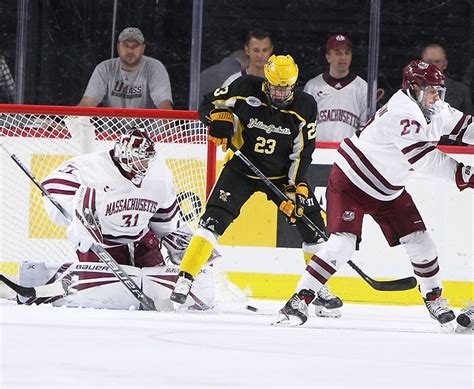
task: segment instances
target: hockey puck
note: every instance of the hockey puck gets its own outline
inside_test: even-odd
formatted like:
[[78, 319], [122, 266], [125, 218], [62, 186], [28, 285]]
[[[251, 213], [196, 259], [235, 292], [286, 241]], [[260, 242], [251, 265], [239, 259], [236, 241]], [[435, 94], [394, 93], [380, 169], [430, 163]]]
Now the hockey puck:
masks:
[[249, 305], [247, 305], [246, 308], [247, 309], [253, 312], [257, 312], [258, 310], [257, 308]]

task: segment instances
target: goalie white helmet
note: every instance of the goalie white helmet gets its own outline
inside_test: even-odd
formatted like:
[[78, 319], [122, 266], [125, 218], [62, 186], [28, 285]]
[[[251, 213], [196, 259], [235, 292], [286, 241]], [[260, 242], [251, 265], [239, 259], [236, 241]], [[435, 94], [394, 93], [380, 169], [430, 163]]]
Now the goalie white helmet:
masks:
[[132, 127], [124, 134], [119, 138], [114, 147], [114, 158], [119, 163], [123, 170], [132, 175], [132, 177], [144, 177], [150, 168], [155, 158], [156, 154], [154, 143], [144, 129], [136, 128]]

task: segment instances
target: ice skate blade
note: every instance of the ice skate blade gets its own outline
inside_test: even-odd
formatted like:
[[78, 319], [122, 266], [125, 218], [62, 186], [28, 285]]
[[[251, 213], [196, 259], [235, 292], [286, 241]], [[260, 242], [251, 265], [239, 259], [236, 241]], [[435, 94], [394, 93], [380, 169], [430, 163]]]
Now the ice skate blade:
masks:
[[474, 327], [464, 327], [458, 324], [455, 330], [455, 333], [460, 334], [473, 334], [474, 332]]
[[170, 300], [169, 300], [172, 306], [172, 311], [176, 311], [180, 310], [183, 306], [183, 304]]
[[303, 322], [300, 318], [291, 315], [288, 317], [285, 315], [281, 314], [275, 321], [271, 323], [271, 325], [278, 326], [291, 327], [295, 327], [299, 326], [303, 324]]
[[154, 300], [155, 306], [157, 311], [162, 312], [171, 312], [175, 310], [174, 304], [171, 300], [167, 299], [163, 299], [159, 300]]
[[321, 306], [315, 306], [315, 313], [317, 317], [328, 318], [340, 318], [342, 315], [338, 308], [332, 309], [327, 309]]
[[442, 333], [454, 333], [455, 329], [454, 326], [453, 321], [450, 322], [442, 324], [440, 324], [440, 328]]

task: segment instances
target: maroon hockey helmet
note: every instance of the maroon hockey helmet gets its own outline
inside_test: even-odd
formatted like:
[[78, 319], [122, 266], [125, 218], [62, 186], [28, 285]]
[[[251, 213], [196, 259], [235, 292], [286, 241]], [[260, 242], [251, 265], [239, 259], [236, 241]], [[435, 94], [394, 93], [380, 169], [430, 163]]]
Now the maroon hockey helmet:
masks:
[[[445, 77], [441, 71], [433, 64], [429, 64], [420, 60], [412, 60], [403, 70], [403, 77], [402, 88], [406, 91], [407, 95], [414, 99], [420, 108], [424, 115], [428, 118], [442, 110], [446, 91], [445, 84]], [[417, 85], [419, 89], [417, 93], [413, 85]]]
[[402, 82], [403, 89], [407, 89], [414, 84], [418, 85], [419, 87], [430, 86], [438, 86], [445, 87], [445, 77], [441, 71], [433, 64], [429, 64], [418, 59], [416, 60], [412, 60], [403, 70], [403, 84]]
[[123, 169], [127, 172], [135, 176], [139, 176], [143, 177], [149, 169], [156, 155], [154, 143], [144, 129], [132, 127], [127, 130], [119, 139], [114, 146], [114, 157]]

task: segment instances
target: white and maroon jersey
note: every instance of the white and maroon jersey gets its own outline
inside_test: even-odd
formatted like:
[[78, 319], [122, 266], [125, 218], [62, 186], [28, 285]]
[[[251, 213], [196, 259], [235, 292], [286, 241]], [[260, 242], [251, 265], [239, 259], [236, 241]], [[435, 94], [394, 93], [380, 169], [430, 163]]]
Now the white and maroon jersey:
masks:
[[432, 120], [428, 123], [417, 103], [400, 89], [391, 99], [370, 118], [367, 124], [362, 130], [341, 142], [335, 162], [355, 185], [366, 193], [375, 198], [384, 201], [389, 201], [399, 196], [402, 192], [412, 172], [416, 170], [425, 175], [454, 181], [457, 161], [436, 148], [436, 144], [442, 135], [448, 135], [450, 139], [457, 140], [467, 143], [474, 144], [474, 124], [471, 116], [464, 114], [445, 103], [441, 112], [432, 116]]
[[317, 137], [317, 141], [331, 141], [340, 142], [345, 138], [353, 135], [355, 131], [364, 125], [367, 119], [367, 82], [352, 72], [342, 79], [336, 79], [330, 76], [328, 71], [308, 81], [304, 88], [304, 92], [311, 94], [316, 100], [318, 107], [318, 114]]
[[[87, 204], [94, 210], [100, 224], [104, 245], [109, 246], [130, 243], [139, 239], [151, 228], [158, 236], [162, 237], [176, 230], [179, 223], [179, 209], [171, 173], [163, 159], [158, 156], [142, 181], [140, 185], [136, 185], [122, 173], [111, 156], [111, 151], [105, 151], [94, 153], [86, 154], [67, 161], [57, 170], [50, 174], [43, 183], [45, 187], [70, 215], [77, 215], [76, 208], [81, 206], [77, 198], [83, 191], [87, 199]], [[45, 206], [50, 217], [58, 224], [68, 224], [56, 208], [46, 197]]]

